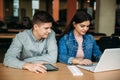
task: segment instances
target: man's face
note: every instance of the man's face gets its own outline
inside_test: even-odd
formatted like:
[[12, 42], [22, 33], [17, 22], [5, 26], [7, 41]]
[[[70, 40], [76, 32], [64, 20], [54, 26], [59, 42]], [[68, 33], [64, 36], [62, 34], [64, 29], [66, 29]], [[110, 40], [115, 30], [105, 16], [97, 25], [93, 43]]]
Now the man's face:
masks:
[[36, 24], [34, 25], [34, 29], [33, 33], [36, 38], [39, 39], [47, 38], [49, 34], [51, 31], [52, 23], [50, 22], [46, 23], [44, 23]]

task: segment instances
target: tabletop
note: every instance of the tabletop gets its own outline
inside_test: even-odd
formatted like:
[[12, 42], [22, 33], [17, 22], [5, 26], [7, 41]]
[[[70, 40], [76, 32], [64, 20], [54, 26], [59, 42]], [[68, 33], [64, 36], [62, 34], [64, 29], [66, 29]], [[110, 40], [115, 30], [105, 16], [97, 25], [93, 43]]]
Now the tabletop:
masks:
[[67, 67], [67, 65], [65, 64], [60, 63], [57, 63], [53, 65], [59, 68], [59, 70], [57, 71], [50, 71], [46, 73], [39, 73], [39, 74], [31, 72], [26, 70], [21, 70], [19, 69], [9, 68], [2, 65], [4, 64], [0, 64], [0, 80], [120, 80], [120, 70], [109, 71], [105, 72], [93, 73], [83, 69], [79, 69], [83, 72], [83, 75], [81, 76], [73, 76], [72, 74]]

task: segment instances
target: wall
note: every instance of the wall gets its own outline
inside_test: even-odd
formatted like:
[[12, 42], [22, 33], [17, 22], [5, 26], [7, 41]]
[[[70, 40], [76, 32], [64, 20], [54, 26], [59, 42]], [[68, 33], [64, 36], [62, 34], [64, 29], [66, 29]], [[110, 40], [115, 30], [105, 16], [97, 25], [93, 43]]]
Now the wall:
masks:
[[94, 21], [96, 21], [95, 24], [95, 31], [99, 33], [105, 33], [109, 36], [114, 33], [115, 27], [115, 16], [116, 2], [115, 0], [109, 0], [111, 1], [107, 0], [97, 0], [96, 17], [95, 15], [96, 20]]

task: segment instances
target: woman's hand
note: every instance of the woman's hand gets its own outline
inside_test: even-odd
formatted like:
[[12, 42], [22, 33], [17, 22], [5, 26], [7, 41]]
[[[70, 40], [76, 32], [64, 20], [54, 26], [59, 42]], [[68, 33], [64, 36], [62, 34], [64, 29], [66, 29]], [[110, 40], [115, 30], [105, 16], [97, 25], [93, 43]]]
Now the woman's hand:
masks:
[[46, 68], [43, 64], [45, 63], [26, 63], [23, 65], [23, 69], [24, 69], [37, 73], [43, 73], [47, 72], [46, 69]]
[[77, 58], [73, 59], [73, 62], [72, 60], [73, 64], [74, 64], [87, 65], [91, 65], [92, 63], [92, 61], [88, 59], [84, 59]]

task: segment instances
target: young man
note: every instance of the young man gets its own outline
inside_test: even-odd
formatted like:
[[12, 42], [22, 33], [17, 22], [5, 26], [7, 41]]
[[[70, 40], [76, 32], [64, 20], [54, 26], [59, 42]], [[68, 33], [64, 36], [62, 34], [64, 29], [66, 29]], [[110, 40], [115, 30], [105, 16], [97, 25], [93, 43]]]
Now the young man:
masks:
[[42, 64], [47, 63], [56, 63], [57, 59], [57, 46], [55, 36], [55, 34], [53, 30], [51, 30], [52, 25], [53, 21], [53, 19], [51, 15], [44, 11], [39, 11], [35, 13], [33, 17], [33, 25], [32, 29], [28, 30], [24, 30], [23, 32], [18, 33], [11, 44], [9, 49], [8, 49], [4, 59], [4, 65], [9, 67], [21, 69], [25, 69], [36, 73], [42, 73], [47, 72], [46, 69], [46, 67]]

